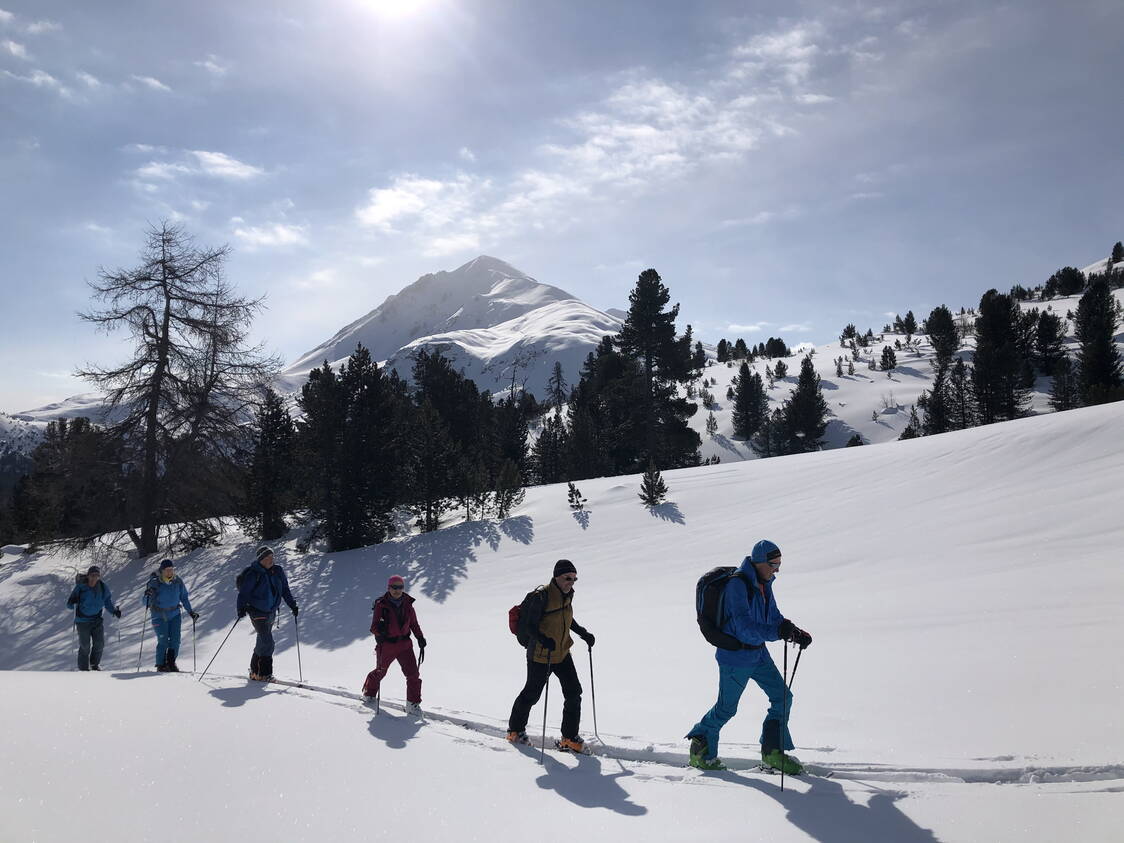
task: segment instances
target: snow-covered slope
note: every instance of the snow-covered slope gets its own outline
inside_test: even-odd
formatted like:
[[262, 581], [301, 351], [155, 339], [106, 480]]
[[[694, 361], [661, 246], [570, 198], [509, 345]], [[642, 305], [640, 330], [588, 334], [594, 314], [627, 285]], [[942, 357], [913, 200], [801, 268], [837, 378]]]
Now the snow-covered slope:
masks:
[[[409, 819], [416, 839], [523, 839], [531, 826], [546, 840], [697, 839], [743, 839], [845, 841], [999, 841], [1112, 840], [1124, 819], [1124, 719], [1120, 718], [1124, 520], [1120, 519], [1124, 404], [1112, 404], [907, 442], [667, 472], [671, 502], [649, 512], [637, 500], [637, 476], [581, 481], [589, 511], [571, 513], [564, 485], [529, 489], [526, 502], [503, 522], [471, 522], [357, 551], [296, 553], [294, 537], [275, 546], [301, 605], [300, 651], [304, 680], [337, 693], [246, 686], [242, 680], [252, 638], [238, 627], [214, 662], [214, 681], [136, 673], [141, 587], [150, 564], [107, 556], [98, 559], [128, 614], [108, 624], [107, 675], [66, 674], [5, 676], [0, 711], [10, 727], [0, 779], [0, 821], [14, 839], [64, 839], [79, 827], [76, 812], [57, 810], [52, 795], [76, 788], [119, 820], [120, 840], [138, 840], [172, 814], [216, 839], [244, 839], [248, 828], [263, 836], [313, 840], [358, 828], [394, 833], [364, 807], [374, 801]], [[800, 663], [791, 722], [801, 758], [837, 770], [835, 778], [779, 782], [750, 773], [764, 700], [751, 688], [723, 736], [722, 754], [738, 769], [713, 776], [686, 770], [684, 733], [713, 702], [717, 669], [692, 615], [694, 580], [713, 564], [734, 564], [762, 536], [785, 550], [776, 593], [783, 612], [816, 636]], [[522, 658], [507, 628], [507, 609], [548, 575], [557, 557], [574, 559], [580, 575], [574, 616], [596, 634], [596, 705], [604, 757], [537, 759], [510, 747], [498, 736], [523, 677]], [[95, 557], [4, 556], [0, 569], [0, 669], [69, 670], [74, 636], [64, 604], [74, 571]], [[395, 572], [406, 575], [428, 642], [423, 697], [435, 720], [424, 728], [400, 717], [401, 675], [393, 671], [383, 687], [391, 709], [376, 718], [353, 698], [371, 665], [370, 603]], [[233, 576], [249, 561], [253, 544], [237, 537], [177, 560], [199, 611], [199, 666], [212, 658], [233, 622]], [[296, 678], [295, 628], [286, 613], [278, 634], [277, 674]], [[574, 654], [587, 689], [582, 733], [593, 732], [588, 656], [580, 643]], [[549, 695], [548, 727], [554, 734], [561, 704], [556, 684]], [[177, 770], [174, 787], [165, 788], [168, 748], [170, 740]], [[190, 664], [190, 626], [180, 662]], [[530, 722], [541, 729], [542, 702]]]
[[581, 362], [603, 336], [620, 330], [620, 320], [590, 307], [559, 288], [539, 282], [497, 258], [481, 256], [454, 270], [425, 275], [293, 363], [285, 372], [285, 381], [298, 387], [309, 370], [327, 361], [335, 366], [353, 352], [361, 342], [378, 362], [384, 360], [406, 378], [411, 369], [410, 353], [420, 347], [440, 347], [483, 388], [498, 392], [510, 386], [513, 368], [517, 383], [542, 396], [555, 361], [562, 363], [568, 379], [575, 379]]

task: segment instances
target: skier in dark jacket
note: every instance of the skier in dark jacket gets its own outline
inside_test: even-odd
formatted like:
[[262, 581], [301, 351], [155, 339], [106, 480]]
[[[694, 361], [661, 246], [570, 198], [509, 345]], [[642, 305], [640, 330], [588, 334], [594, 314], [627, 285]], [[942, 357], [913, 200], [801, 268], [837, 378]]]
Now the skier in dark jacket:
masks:
[[280, 566], [275, 564], [272, 550], [265, 545], [256, 551], [256, 561], [246, 569], [241, 576], [237, 600], [237, 615], [240, 619], [248, 614], [257, 634], [255, 648], [251, 658], [249, 674], [251, 680], [267, 681], [272, 679], [272, 663], [275, 644], [272, 633], [272, 626], [282, 599], [287, 603], [295, 619], [298, 615], [298, 606], [290, 591], [286, 576]]
[[573, 619], [572, 603], [577, 573], [572, 561], [562, 559], [555, 564], [552, 581], [533, 592], [537, 596], [527, 608], [528, 617], [519, 621], [531, 631], [526, 653], [527, 674], [525, 684], [514, 702], [509, 721], [508, 741], [525, 745], [530, 742], [525, 730], [531, 709], [538, 701], [551, 673], [558, 677], [564, 696], [561, 730], [562, 738], [554, 744], [559, 749], [580, 753], [584, 750], [584, 741], [578, 734], [580, 721], [582, 689], [570, 651], [572, 645], [571, 630], [582, 638], [591, 649], [596, 638]]
[[799, 760], [785, 752], [794, 746], [785, 721], [786, 712], [792, 712], [792, 695], [764, 645], [766, 641], [784, 640], [794, 642], [803, 650], [812, 643], [812, 637], [781, 614], [773, 598], [773, 581], [782, 562], [781, 551], [774, 543], [763, 539], [755, 544], [750, 555], [745, 557], [736, 575], [727, 580], [722, 597], [721, 630], [742, 642], [742, 650], [716, 648], [716, 657], [719, 667], [719, 690], [717, 702], [690, 731], [690, 765], [707, 770], [725, 769], [717, 754], [720, 729], [736, 714], [740, 698], [749, 681], [753, 680], [767, 695], [770, 705], [764, 720], [760, 740], [763, 764], [790, 774], [798, 774], [804, 769]]
[[109, 587], [101, 578], [99, 566], [91, 566], [86, 573], [76, 576], [76, 584], [65, 604], [75, 609], [75, 626], [79, 640], [77, 666], [79, 671], [98, 670], [104, 647], [104, 633], [102, 611], [104, 607], [117, 618], [121, 618], [121, 610], [115, 606]]
[[165, 558], [160, 564], [158, 570], [150, 576], [143, 597], [145, 604], [151, 612], [152, 624], [157, 636], [157, 644], [154, 663], [158, 672], [179, 672], [176, 659], [180, 647], [181, 629], [181, 604], [193, 621], [198, 620], [199, 614], [192, 609], [186, 585], [175, 573], [173, 560]]
[[[405, 592], [405, 582], [401, 576], [395, 575], [389, 578], [387, 592], [374, 602], [371, 630], [376, 639], [376, 668], [368, 674], [363, 689], [364, 696], [373, 697], [378, 694], [381, 681], [394, 661], [398, 662], [406, 678], [406, 713], [415, 716], [421, 716], [421, 681], [418, 663], [424, 660], [426, 641], [417, 619], [414, 607], [414, 598]], [[415, 658], [410, 633], [417, 638], [420, 652], [420, 660]]]

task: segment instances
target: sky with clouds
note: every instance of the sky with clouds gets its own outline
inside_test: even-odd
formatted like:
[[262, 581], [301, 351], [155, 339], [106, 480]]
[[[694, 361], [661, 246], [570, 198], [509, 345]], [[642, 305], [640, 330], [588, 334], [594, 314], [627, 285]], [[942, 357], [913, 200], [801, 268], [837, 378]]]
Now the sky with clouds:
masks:
[[1040, 282], [1061, 265], [1092, 263], [1124, 236], [1124, 95], [1124, 6], [1118, 0], [1058, 2], [665, 2], [654, 0], [357, 0], [212, 2], [0, 1], [0, 410], [24, 410], [89, 388], [70, 374], [85, 362], [113, 363], [125, 353], [124, 337], [97, 335], [74, 315], [89, 304], [86, 281], [105, 268], [133, 266], [147, 225], [165, 218], [180, 223], [204, 245], [231, 244], [227, 276], [244, 294], [268, 297], [254, 336], [291, 361], [426, 272], [453, 268], [479, 254], [494, 255], [603, 309], [623, 306], [640, 270], [655, 266], [699, 338], [827, 342], [848, 322], [879, 329], [888, 313], [975, 304], [985, 289]]

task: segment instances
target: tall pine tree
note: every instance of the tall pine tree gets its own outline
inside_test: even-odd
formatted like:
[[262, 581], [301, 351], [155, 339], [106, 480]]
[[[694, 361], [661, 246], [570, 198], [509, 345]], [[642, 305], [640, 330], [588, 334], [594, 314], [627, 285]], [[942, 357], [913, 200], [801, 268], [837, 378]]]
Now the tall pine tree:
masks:
[[1085, 404], [1099, 404], [1124, 398], [1124, 392], [1121, 388], [1121, 362], [1114, 338], [1119, 318], [1115, 300], [1106, 282], [1102, 279], [1092, 284], [1082, 296], [1077, 309], [1075, 334], [1079, 344], [1078, 357], [1081, 395]]

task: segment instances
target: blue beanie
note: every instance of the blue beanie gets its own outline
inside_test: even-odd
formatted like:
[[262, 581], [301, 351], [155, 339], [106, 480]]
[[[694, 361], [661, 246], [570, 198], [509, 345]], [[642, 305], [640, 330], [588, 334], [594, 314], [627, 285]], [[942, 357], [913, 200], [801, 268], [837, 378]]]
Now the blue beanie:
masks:
[[768, 562], [782, 555], [780, 549], [773, 542], [766, 540], [760, 540], [754, 546], [751, 552], [750, 557], [752, 563], [757, 564]]
[[158, 570], [162, 571], [167, 568], [174, 567], [174, 563], [171, 559], [165, 558], [167, 559], [162, 560], [159, 566]]

